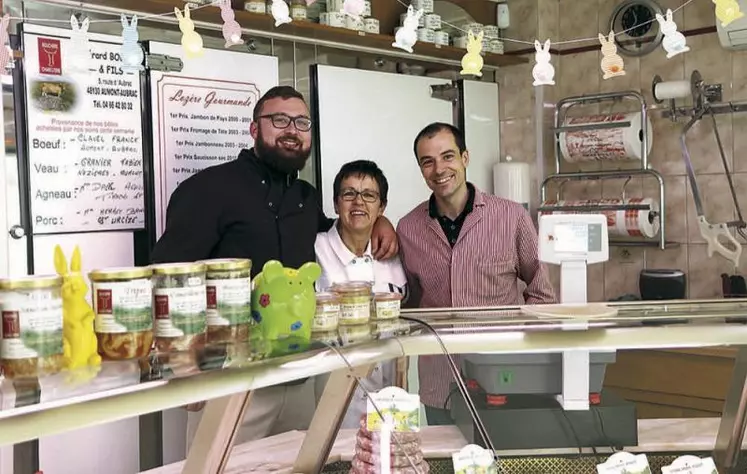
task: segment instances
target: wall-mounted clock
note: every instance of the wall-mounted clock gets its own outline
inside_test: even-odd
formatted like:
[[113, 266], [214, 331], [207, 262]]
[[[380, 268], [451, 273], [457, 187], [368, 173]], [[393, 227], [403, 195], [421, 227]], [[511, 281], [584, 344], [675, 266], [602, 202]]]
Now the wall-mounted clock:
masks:
[[610, 18], [610, 29], [616, 32], [615, 42], [621, 54], [629, 56], [643, 56], [655, 50], [661, 43], [663, 36], [655, 15], [658, 13], [663, 15], [663, 9], [653, 0], [625, 0], [616, 7]]

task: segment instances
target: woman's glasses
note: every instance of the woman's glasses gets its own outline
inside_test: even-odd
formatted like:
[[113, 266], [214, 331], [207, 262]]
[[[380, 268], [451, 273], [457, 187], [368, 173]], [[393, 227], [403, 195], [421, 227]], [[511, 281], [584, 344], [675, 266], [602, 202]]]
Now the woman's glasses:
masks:
[[344, 201], [354, 201], [360, 195], [364, 202], [373, 203], [379, 201], [379, 193], [370, 190], [358, 191], [354, 189], [345, 189], [341, 191], [340, 196]]

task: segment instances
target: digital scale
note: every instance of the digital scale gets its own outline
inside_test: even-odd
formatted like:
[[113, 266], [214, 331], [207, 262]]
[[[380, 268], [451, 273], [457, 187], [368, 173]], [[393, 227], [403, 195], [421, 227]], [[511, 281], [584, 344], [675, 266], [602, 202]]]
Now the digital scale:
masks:
[[[637, 421], [635, 405], [602, 390], [606, 366], [615, 362], [615, 350], [591, 353], [587, 350], [567, 350], [560, 353], [500, 354], [492, 353], [467, 354], [463, 356], [462, 374], [469, 381], [470, 395], [496, 449], [534, 449], [588, 446], [637, 446]], [[587, 304], [587, 265], [606, 262], [609, 258], [607, 218], [600, 214], [555, 214], [539, 216], [539, 258], [542, 262], [561, 266], [560, 303], [571, 306]], [[477, 433], [464, 400], [458, 396], [452, 396], [451, 416], [469, 442], [485, 446]], [[576, 319], [562, 325], [562, 330], [587, 330], [588, 322]]]

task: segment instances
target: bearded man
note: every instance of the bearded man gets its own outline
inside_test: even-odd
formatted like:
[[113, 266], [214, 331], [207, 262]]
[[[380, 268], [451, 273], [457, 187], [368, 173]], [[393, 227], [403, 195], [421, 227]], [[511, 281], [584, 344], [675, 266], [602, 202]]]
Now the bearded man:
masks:
[[[287, 267], [298, 268], [304, 263], [315, 260], [314, 245], [317, 232], [327, 232], [334, 221], [324, 216], [317, 191], [309, 182], [298, 179], [298, 172], [303, 169], [310, 155], [312, 123], [304, 97], [291, 86], [278, 86], [267, 91], [255, 106], [250, 131], [255, 143], [253, 149], [242, 150], [236, 160], [205, 169], [182, 182], [173, 193], [168, 204], [165, 230], [152, 252], [153, 263], [186, 262], [215, 258], [248, 258], [252, 260], [252, 277], [257, 274], [268, 260], [279, 260]], [[397, 253], [397, 239], [392, 224], [384, 217], [378, 219], [374, 228], [371, 244], [375, 259], [389, 259]]]
[[[167, 211], [165, 231], [153, 250], [152, 259], [154, 263], [187, 262], [216, 258], [250, 258], [253, 278], [268, 260], [279, 260], [287, 267], [297, 268], [306, 262], [315, 261], [315, 243], [317, 232], [328, 232], [334, 221], [324, 215], [317, 190], [309, 183], [297, 178], [310, 156], [312, 123], [307, 105], [302, 95], [290, 86], [279, 86], [268, 90], [255, 106], [250, 132], [254, 142], [254, 149], [242, 150], [236, 160], [205, 169], [181, 183], [171, 196]], [[307, 379], [255, 391], [236, 440], [237, 444], [289, 431], [307, 429], [315, 409], [314, 379]], [[375, 259], [387, 259], [397, 254], [397, 239], [392, 224], [381, 216], [375, 225], [371, 244]], [[190, 429], [195, 427], [195, 417], [190, 418]]]

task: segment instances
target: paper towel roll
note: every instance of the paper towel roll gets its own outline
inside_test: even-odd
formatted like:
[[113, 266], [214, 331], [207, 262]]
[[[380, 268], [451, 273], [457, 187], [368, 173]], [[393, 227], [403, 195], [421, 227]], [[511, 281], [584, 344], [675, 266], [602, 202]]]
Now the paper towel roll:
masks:
[[546, 201], [542, 206], [570, 206], [585, 207], [577, 212], [570, 210], [548, 212], [544, 211], [539, 214], [565, 214], [588, 213], [595, 212], [587, 208], [595, 206], [607, 205], [608, 206], [625, 204], [640, 205], [649, 205], [649, 210], [632, 209], [628, 210], [601, 210], [595, 213], [604, 214], [607, 218], [608, 232], [610, 236], [625, 237], [641, 237], [652, 238], [657, 236], [660, 228], [659, 211], [659, 203], [651, 198], [633, 198], [624, 200], [618, 199]]
[[[562, 156], [567, 161], [572, 163], [598, 161], [641, 160], [641, 144], [643, 135], [641, 124], [641, 113], [598, 115], [568, 118], [564, 125], [587, 125], [599, 123], [622, 122], [630, 121], [631, 126], [624, 128], [612, 128], [565, 132], [560, 133], [558, 138]], [[652, 147], [653, 137], [651, 121], [647, 118], [648, 153]]]
[[494, 195], [522, 204], [528, 210], [531, 197], [531, 176], [529, 164], [512, 161], [510, 157], [506, 157], [506, 161], [498, 163], [493, 167], [493, 173]]
[[674, 81], [660, 82], [655, 84], [653, 94], [655, 99], [659, 101], [688, 97], [692, 96], [692, 85], [690, 81], [686, 80], [679, 81]]

